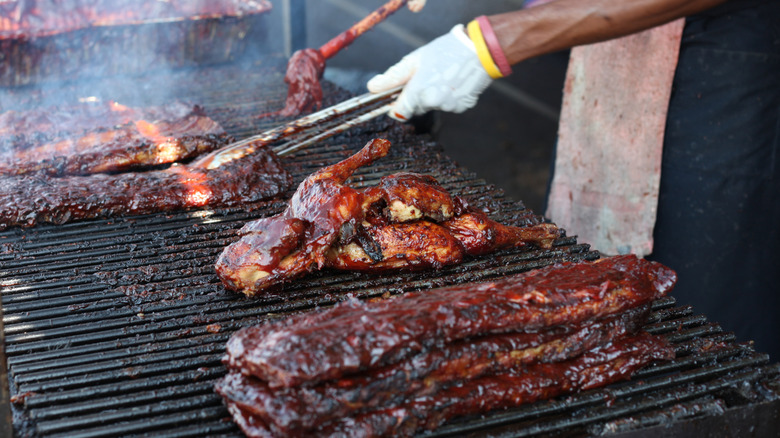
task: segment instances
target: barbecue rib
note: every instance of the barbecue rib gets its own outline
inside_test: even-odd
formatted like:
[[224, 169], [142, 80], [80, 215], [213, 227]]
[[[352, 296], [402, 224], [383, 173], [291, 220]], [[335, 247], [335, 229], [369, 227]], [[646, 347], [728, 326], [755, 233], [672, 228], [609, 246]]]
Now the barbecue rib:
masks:
[[373, 271], [434, 268], [460, 263], [465, 255], [480, 255], [511, 247], [522, 247], [533, 244], [549, 249], [561, 231], [552, 224], [541, 224], [524, 228], [503, 225], [489, 219], [484, 214], [470, 209], [462, 199], [450, 195], [430, 176], [406, 173], [393, 174], [382, 178], [377, 186], [361, 190], [350, 188], [344, 184], [355, 170], [385, 155], [390, 145], [386, 140], [373, 140], [357, 154], [341, 162], [323, 169], [306, 179], [299, 187], [283, 213], [246, 224], [239, 232], [241, 239], [225, 248], [216, 263], [216, 271], [226, 286], [251, 296], [271, 286], [292, 280], [316, 268], [329, 267], [339, 269]]
[[319, 81], [322, 76], [325, 66], [325, 59], [318, 50], [308, 48], [294, 52], [290, 58], [284, 80], [288, 85], [288, 92], [284, 108], [276, 112], [260, 115], [259, 117], [275, 116], [288, 117], [297, 115], [305, 111], [316, 110], [321, 108], [323, 97], [322, 88]]
[[642, 333], [636, 336], [623, 339], [569, 361], [533, 365], [519, 372], [487, 376], [452, 386], [432, 396], [422, 396], [402, 405], [361, 415], [353, 419], [348, 417], [322, 430], [322, 436], [339, 436], [351, 430], [360, 430], [363, 436], [409, 436], [418, 430], [432, 430], [452, 418], [466, 415], [482, 413], [501, 408], [511, 407], [576, 391], [601, 387], [610, 383], [627, 379], [634, 372], [654, 360], [668, 360], [674, 358], [674, 353], [668, 342], [661, 338]]
[[164, 1], [148, 0], [23, 0], [19, 1], [0, 2], [0, 40], [7, 38], [36, 38], [96, 26], [118, 26], [138, 24], [150, 21], [178, 21], [188, 19], [230, 16], [239, 16], [251, 13], [260, 13], [271, 9], [271, 4], [266, 0], [257, 0], [223, 1], [217, 2], [169, 0]]
[[55, 108], [50, 111], [34, 110], [27, 113], [11, 113], [0, 116], [0, 175], [18, 175], [39, 171], [53, 176], [68, 175], [83, 175], [106, 172], [118, 172], [182, 161], [229, 144], [232, 139], [226, 135], [219, 124], [206, 116], [200, 107], [174, 103], [155, 108], [135, 109], [110, 102], [99, 106], [89, 104], [64, 108]]
[[454, 381], [477, 378], [485, 375], [516, 370], [534, 363], [560, 361], [570, 359], [611, 341], [636, 332], [646, 318], [649, 306], [642, 306], [619, 316], [587, 324], [579, 329], [559, 327], [540, 333], [514, 333], [486, 336], [467, 341], [460, 341], [436, 350], [425, 351], [408, 359], [389, 366], [370, 370], [363, 374], [343, 378], [316, 386], [272, 389], [260, 380], [242, 375], [239, 370], [234, 370], [215, 387], [223, 397], [266, 422], [272, 422], [279, 429], [289, 434], [300, 433], [340, 417], [400, 402], [409, 397], [435, 393]]
[[502, 333], [520, 329], [524, 331], [544, 330], [561, 324], [578, 325], [591, 320], [621, 313], [631, 308], [645, 304], [666, 294], [676, 282], [676, 274], [662, 265], [632, 256], [617, 256], [590, 263], [567, 263], [548, 267], [482, 284], [453, 286], [420, 293], [411, 293], [379, 303], [338, 305], [324, 312], [268, 332], [263, 336], [253, 336], [251, 331], [238, 331], [228, 345], [228, 361], [232, 367], [266, 381], [273, 388], [311, 384], [337, 378], [362, 370], [395, 363], [428, 348], [475, 336]]
[[37, 223], [52, 223], [59, 224], [76, 220], [127, 214], [142, 214], [203, 206], [218, 207], [235, 206], [270, 198], [282, 193], [291, 185], [291, 177], [284, 169], [274, 153], [263, 147], [254, 154], [242, 159], [233, 161], [213, 170], [192, 169], [186, 165], [174, 165], [164, 170], [115, 174], [97, 174], [86, 176], [69, 176], [58, 178], [32, 174], [28, 175], [0, 177], [0, 229], [10, 226], [31, 226]]
[[[409, 399], [402, 403], [351, 416], [347, 416], [316, 424], [317, 429], [306, 431], [306, 436], [351, 436], [356, 432], [361, 436], [410, 436], [419, 430], [432, 429], [455, 417], [483, 413], [496, 409], [510, 407], [580, 390], [596, 388], [627, 378], [635, 371], [654, 360], [672, 359], [675, 353], [664, 339], [643, 333], [617, 340], [572, 359], [551, 363], [539, 363], [506, 372], [488, 375], [472, 379], [464, 378], [444, 388]], [[234, 419], [248, 437], [286, 436], [285, 431], [274, 422], [267, 421], [250, 410], [248, 405], [233, 400], [228, 397], [226, 403]], [[243, 379], [236, 375], [231, 375], [228, 379]]]

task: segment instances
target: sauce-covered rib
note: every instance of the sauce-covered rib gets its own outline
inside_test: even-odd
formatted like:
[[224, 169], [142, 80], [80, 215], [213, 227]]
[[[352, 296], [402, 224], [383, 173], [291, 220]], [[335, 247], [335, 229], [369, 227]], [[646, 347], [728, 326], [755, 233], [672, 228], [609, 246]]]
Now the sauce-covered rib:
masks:
[[[246, 339], [236, 351], [227, 350], [231, 361], [246, 374], [253, 375], [268, 382], [271, 387], [287, 387], [333, 379], [353, 372], [397, 362], [424, 349], [471, 337], [519, 330], [535, 331], [563, 324], [575, 324], [620, 313], [663, 296], [671, 289], [677, 279], [674, 272], [660, 264], [631, 256], [618, 256], [591, 263], [571, 263], [548, 267], [486, 283], [452, 286], [419, 293], [411, 293], [379, 303], [338, 305], [323, 313], [332, 312], [337, 316], [328, 319], [319, 314], [311, 316], [318, 322], [314, 323], [303, 318], [297, 323], [273, 331], [264, 336]], [[239, 331], [235, 336], [240, 338], [244, 335]]]
[[662, 265], [632, 255], [611, 257], [593, 262], [563, 263], [487, 283], [465, 284], [370, 301], [350, 300], [328, 309], [242, 329], [230, 338], [223, 361], [230, 372], [215, 385], [236, 422], [248, 436], [409, 436], [421, 430], [433, 429], [452, 418], [509, 407], [570, 392], [598, 387], [626, 378], [650, 361], [674, 358], [674, 351], [664, 338], [640, 331], [650, 309], [650, 302], [667, 294], [676, 282], [676, 273]]
[[0, 177], [0, 229], [10, 226], [30, 226], [40, 223], [52, 223], [59, 224], [76, 220], [111, 216], [143, 214], [201, 206], [222, 207], [240, 205], [274, 197], [284, 192], [291, 183], [291, 177], [282, 166], [275, 154], [266, 148], [252, 155], [226, 164], [213, 170], [193, 169], [186, 165], [176, 165], [164, 170], [115, 174], [99, 174], [84, 176], [51, 177], [36, 174]]
[[[674, 351], [663, 338], [641, 333], [634, 336], [625, 337], [592, 350], [572, 359], [548, 363], [536, 363], [505, 372], [452, 382], [449, 386], [393, 404], [353, 415], [344, 416], [320, 423], [305, 432], [305, 436], [319, 437], [336, 436], [411, 436], [417, 431], [434, 429], [449, 420], [458, 417], [484, 413], [501, 408], [507, 408], [576, 391], [595, 388], [629, 378], [632, 373], [654, 360], [667, 360], [674, 357]], [[286, 431], [275, 422], [266, 420], [244, 403], [227, 398], [226, 403], [234, 419], [248, 437], [264, 437], [287, 436]]]
[[425, 351], [400, 362], [318, 385], [312, 386], [273, 389], [259, 379], [242, 375], [239, 369], [235, 369], [215, 387], [226, 399], [289, 434], [299, 433], [346, 415], [351, 415], [391, 404], [397, 404], [410, 397], [433, 393], [455, 382], [501, 372], [510, 372], [535, 363], [560, 361], [573, 358], [608, 342], [636, 332], [646, 318], [649, 307], [643, 306], [621, 315], [571, 328], [559, 327], [541, 332], [521, 332], [486, 336], [453, 343], [439, 349]]
[[182, 161], [227, 145], [232, 140], [217, 122], [206, 116], [201, 107], [175, 103], [147, 108], [131, 108], [112, 102], [102, 103], [85, 103], [80, 105], [22, 112], [8, 112], [0, 115], [0, 174], [13, 175], [41, 172], [54, 176], [117, 172], [139, 169]]

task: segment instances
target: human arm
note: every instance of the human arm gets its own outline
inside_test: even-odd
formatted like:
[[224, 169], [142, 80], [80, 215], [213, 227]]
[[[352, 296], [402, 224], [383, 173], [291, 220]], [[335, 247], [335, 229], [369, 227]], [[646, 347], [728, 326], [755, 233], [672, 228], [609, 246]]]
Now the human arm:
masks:
[[[543, 5], [487, 17], [502, 49], [511, 65], [530, 58], [579, 45], [593, 43], [633, 33], [708, 9], [726, 0], [591, 0], [558, 0]], [[384, 73], [368, 82], [369, 92], [379, 92], [401, 85], [406, 86], [388, 114], [400, 120], [435, 109], [460, 112], [474, 106], [480, 94], [491, 82], [478, 58], [474, 47], [461, 31], [455, 30], [414, 51]]]
[[648, 29], [710, 8], [725, 2], [725, 0], [573, 0], [558, 0], [531, 8], [494, 15], [487, 17], [510, 64], [515, 64], [533, 57], [581, 45], [594, 43], [620, 37]]

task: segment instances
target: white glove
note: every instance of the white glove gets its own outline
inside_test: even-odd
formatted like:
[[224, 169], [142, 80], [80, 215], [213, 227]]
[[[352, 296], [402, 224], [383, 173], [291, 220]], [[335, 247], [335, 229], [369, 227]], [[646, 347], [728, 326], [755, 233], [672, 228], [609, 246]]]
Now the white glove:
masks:
[[410, 11], [415, 12], [415, 13], [421, 11], [425, 5], [426, 1], [427, 0], [409, 0], [407, 5]]
[[448, 33], [419, 48], [407, 55], [384, 73], [376, 76], [367, 83], [368, 90], [373, 93], [379, 93], [401, 85], [406, 84], [398, 98], [393, 104], [388, 115], [397, 120], [404, 121], [415, 115], [419, 115], [435, 109], [451, 112], [460, 113], [476, 105], [479, 96], [492, 81], [479, 59], [473, 43], [466, 35], [463, 24], [458, 24]]

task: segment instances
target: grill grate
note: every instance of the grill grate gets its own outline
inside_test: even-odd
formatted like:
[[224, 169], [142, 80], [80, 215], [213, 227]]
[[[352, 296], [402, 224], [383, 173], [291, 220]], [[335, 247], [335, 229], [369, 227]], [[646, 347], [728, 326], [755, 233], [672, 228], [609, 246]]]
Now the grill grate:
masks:
[[[562, 260], [596, 259], [599, 255], [572, 237], [560, 238], [552, 250], [507, 251], [436, 272], [384, 275], [380, 277], [356, 273], [320, 272], [291, 285], [280, 295], [249, 299], [224, 290], [213, 271], [213, 263], [223, 247], [237, 239], [236, 232], [247, 220], [277, 213], [285, 207], [283, 201], [268, 201], [238, 209], [204, 210], [90, 221], [22, 230], [12, 229], [0, 233], [0, 267], [5, 344], [16, 434], [23, 436], [72, 437], [161, 436], [240, 436], [211, 385], [226, 372], [220, 361], [227, 338], [240, 327], [344, 300], [350, 296], [369, 297], [487, 279], [536, 268]], [[748, 406], [769, 401], [780, 385], [780, 365], [767, 366], [768, 356], [754, 352], [689, 307], [676, 307], [673, 298], [656, 301], [646, 329], [666, 336], [677, 346], [677, 360], [643, 369], [633, 381], [477, 418], [463, 418], [426, 436], [484, 434], [486, 429], [496, 436], [528, 436], [538, 434], [597, 435], [635, 430], [707, 415], [717, 415], [734, 406]], [[376, 121], [336, 137], [284, 160], [298, 182], [320, 166], [338, 161], [378, 135], [394, 142], [390, 155], [352, 177], [356, 185], [372, 185], [382, 176], [399, 170], [432, 173], [446, 188], [505, 223], [528, 224], [540, 219], [520, 204], [503, 198], [502, 192], [454, 164], [433, 141], [385, 121]], [[237, 72], [223, 67], [194, 73], [179, 84], [207, 83], [202, 75], [219, 77], [218, 87], [202, 89], [198, 96], [211, 115], [237, 137], [256, 133], [264, 128], [253, 116], [282, 104], [285, 89], [281, 85], [282, 62], [262, 69]], [[325, 93], [333, 100], [344, 94], [327, 83]], [[735, 396], [737, 386], [749, 392], [751, 396]], [[192, 94], [191, 88], [180, 85], [182, 93]]]

